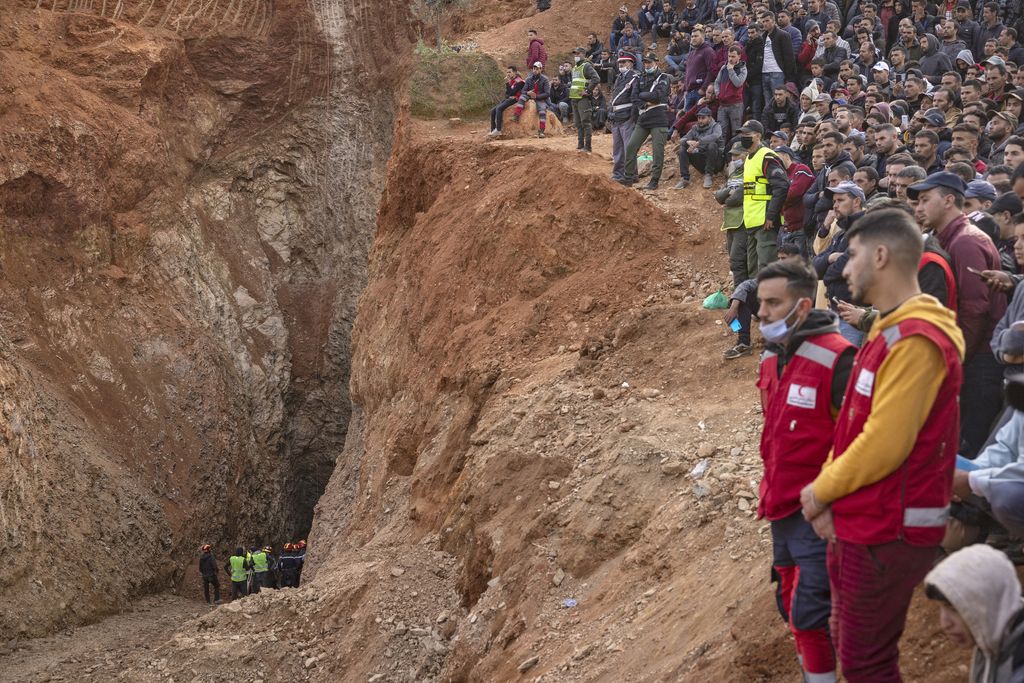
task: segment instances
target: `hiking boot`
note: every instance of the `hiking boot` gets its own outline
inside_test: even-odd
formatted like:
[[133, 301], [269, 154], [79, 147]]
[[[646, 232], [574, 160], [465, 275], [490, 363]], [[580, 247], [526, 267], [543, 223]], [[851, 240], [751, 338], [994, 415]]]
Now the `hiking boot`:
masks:
[[649, 191], [654, 191], [658, 189], [659, 181], [653, 179], [648, 182], [648, 184], [643, 187], [644, 190]]
[[684, 189], [688, 186], [689, 178], [681, 178], [674, 187], [674, 189], [679, 190]]
[[537, 137], [540, 138], [545, 138], [545, 134], [544, 131], [539, 131]]
[[752, 351], [752, 347], [747, 344], [739, 343], [727, 350], [723, 353], [723, 357], [728, 360], [735, 359], [745, 356], [751, 355]]
[[703, 186], [706, 190], [713, 186], [713, 177], [711, 173], [704, 173]]

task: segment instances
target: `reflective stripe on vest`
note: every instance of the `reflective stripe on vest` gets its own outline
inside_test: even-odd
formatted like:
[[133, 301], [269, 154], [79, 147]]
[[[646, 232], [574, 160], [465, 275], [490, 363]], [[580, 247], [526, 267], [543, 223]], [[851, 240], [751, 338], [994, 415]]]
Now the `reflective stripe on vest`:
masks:
[[928, 339], [941, 352], [946, 373], [924, 423], [917, 432], [911, 450], [899, 468], [880, 480], [833, 501], [832, 508], [837, 537], [842, 541], [864, 545], [875, 545], [899, 540], [918, 546], [938, 545], [943, 539], [959, 436], [960, 412], [958, 398], [962, 382], [962, 362], [957, 347], [937, 325], [925, 319], [911, 318], [885, 329], [861, 348], [856, 357], [834, 434], [834, 461], [841, 461], [850, 445], [863, 433], [870, 419], [876, 393], [876, 375], [895, 345], [901, 340], [918, 335]]
[[831, 449], [834, 423], [832, 400], [832, 383], [835, 366], [841, 354], [853, 346], [837, 332], [831, 331], [805, 338], [779, 375], [779, 356], [768, 350], [762, 356], [757, 385], [760, 391], [764, 420], [760, 449], [764, 467], [758, 504], [758, 516], [772, 520], [784, 519], [800, 509], [800, 492], [819, 472]]
[[255, 572], [264, 572], [268, 571], [268, 561], [266, 553], [262, 551], [252, 554], [253, 567]]
[[941, 508], [907, 508], [904, 512], [903, 523], [905, 527], [945, 527], [950, 517], [949, 511], [949, 507]]
[[587, 88], [588, 82], [585, 76], [585, 67], [588, 62], [582, 61], [572, 68], [572, 78], [569, 96], [570, 99], [582, 99], [583, 93]]
[[762, 146], [745, 160], [743, 174], [743, 201], [744, 223], [748, 229], [763, 226], [766, 220], [766, 212], [768, 203], [771, 198], [767, 178], [763, 173], [765, 158], [769, 156], [776, 157], [775, 153], [766, 147]]
[[231, 580], [235, 582], [246, 582], [245, 559], [243, 556], [234, 555], [229, 558], [229, 562], [231, 567]]
[[945, 302], [946, 307], [955, 312], [957, 311], [957, 286], [956, 281], [949, 264], [946, 259], [936, 253], [927, 251], [923, 253], [918, 267], [919, 271], [925, 267], [929, 263], [936, 264], [942, 269], [947, 291], [947, 302]]

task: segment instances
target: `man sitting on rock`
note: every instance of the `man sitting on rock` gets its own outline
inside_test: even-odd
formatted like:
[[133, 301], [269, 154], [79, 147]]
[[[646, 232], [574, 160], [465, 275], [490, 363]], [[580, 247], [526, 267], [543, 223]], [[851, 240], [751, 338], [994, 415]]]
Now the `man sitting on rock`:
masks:
[[511, 65], [506, 68], [505, 98], [494, 107], [491, 111], [491, 122], [492, 128], [488, 135], [494, 137], [500, 135], [501, 131], [503, 115], [505, 110], [516, 103], [520, 95], [525, 83], [520, 76], [516, 67]]
[[545, 137], [547, 107], [551, 96], [551, 84], [548, 78], [543, 74], [544, 66], [540, 61], [534, 63], [521, 91], [518, 103], [514, 111], [513, 120], [518, 122], [526, 103], [528, 99], [533, 100], [536, 105], [539, 123], [539, 130], [538, 137]]

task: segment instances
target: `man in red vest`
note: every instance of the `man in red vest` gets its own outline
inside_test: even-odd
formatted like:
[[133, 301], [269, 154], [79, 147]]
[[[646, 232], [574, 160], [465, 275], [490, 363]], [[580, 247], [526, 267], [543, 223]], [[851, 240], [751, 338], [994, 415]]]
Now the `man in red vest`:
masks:
[[849, 230], [849, 259], [844, 272], [854, 298], [873, 305], [880, 312], [856, 357], [835, 429], [833, 452], [817, 478], [800, 493], [803, 512], [820, 536], [829, 540], [828, 567], [832, 592], [832, 634], [847, 681], [900, 681], [898, 646], [914, 588], [936, 561], [948, 516], [953, 471], [959, 438], [959, 397], [965, 344], [954, 313], [920, 290], [916, 279], [923, 248], [919, 230], [908, 214], [895, 208], [875, 211], [856, 222]]
[[759, 316], [762, 334], [768, 343], [761, 359], [758, 384], [765, 419], [760, 448], [764, 466], [758, 515], [771, 521], [773, 545], [773, 580], [778, 583], [776, 602], [793, 635], [805, 680], [823, 683], [836, 681], [834, 648], [827, 628], [831, 605], [826, 559], [827, 546], [801, 514], [800, 492], [817, 474], [831, 451], [834, 422], [849, 379], [855, 348], [839, 334], [838, 318], [830, 311], [812, 308], [817, 288], [817, 276], [801, 258], [770, 263], [758, 273]]

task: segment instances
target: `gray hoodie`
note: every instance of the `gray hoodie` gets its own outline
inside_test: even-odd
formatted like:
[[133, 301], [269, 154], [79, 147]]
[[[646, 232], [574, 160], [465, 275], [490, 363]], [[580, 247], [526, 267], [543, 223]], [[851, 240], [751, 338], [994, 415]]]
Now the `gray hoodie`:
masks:
[[949, 56], [939, 50], [939, 39], [931, 33], [926, 34], [928, 46], [923, 55], [920, 61], [920, 65], [922, 73], [932, 84], [939, 84], [943, 73], [953, 70], [953, 63]]
[[1021, 595], [1021, 587], [1014, 567], [1006, 555], [988, 545], [978, 544], [966, 547], [952, 554], [936, 566], [925, 578], [925, 584], [934, 586], [943, 594], [970, 629], [976, 647], [972, 660], [969, 678], [970, 683], [1017, 683], [1024, 675], [1024, 671], [1014, 671], [1014, 654], [1024, 637], [1024, 624], [1021, 620], [1021, 611], [1024, 607]]

